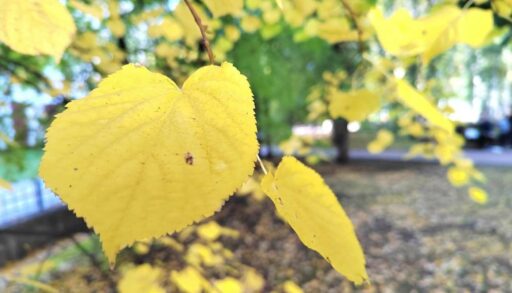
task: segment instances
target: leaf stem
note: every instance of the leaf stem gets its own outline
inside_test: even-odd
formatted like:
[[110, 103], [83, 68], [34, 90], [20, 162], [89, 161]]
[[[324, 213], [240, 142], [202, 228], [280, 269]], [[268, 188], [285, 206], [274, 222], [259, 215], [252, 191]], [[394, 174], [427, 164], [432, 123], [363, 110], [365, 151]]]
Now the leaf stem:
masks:
[[260, 166], [260, 167], [265, 175], [267, 175], [268, 172], [267, 171], [259, 155], [257, 155], [257, 159]]
[[185, 3], [189, 9], [201, 33], [203, 45], [208, 54], [210, 64], [214, 65], [214, 56], [210, 46], [210, 44], [206, 35], [206, 29], [207, 27], [203, 24], [201, 19], [197, 12], [190, 2], [189, 0], [184, 0]]

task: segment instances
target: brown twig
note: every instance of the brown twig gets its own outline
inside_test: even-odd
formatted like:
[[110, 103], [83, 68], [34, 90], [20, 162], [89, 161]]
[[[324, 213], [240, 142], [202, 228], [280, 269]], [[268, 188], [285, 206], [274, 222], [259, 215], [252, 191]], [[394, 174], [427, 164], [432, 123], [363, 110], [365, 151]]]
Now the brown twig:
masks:
[[205, 32], [206, 27], [205, 24], [204, 26], [200, 17], [195, 9], [192, 5], [189, 0], [184, 0], [185, 3], [189, 9], [195, 21], [198, 26], [202, 36], [202, 40], [204, 47], [207, 51], [210, 63], [210, 64], [214, 64], [214, 56], [210, 46], [210, 44], [206, 35], [206, 30]]
[[[32, 80], [28, 79], [25, 79], [18, 74], [13, 68], [11, 68], [7, 62], [0, 62], [0, 69], [2, 69], [8, 73], [16, 77], [21, 80], [25, 83], [31, 86], [37, 90], [43, 93], [44, 89], [41, 85], [40, 85]], [[10, 63], [19, 67], [21, 67], [28, 73], [32, 75], [31, 77], [34, 77], [39, 80], [43, 82], [46, 86], [50, 87], [50, 85], [47, 79], [43, 76], [30, 69], [23, 64], [10, 60], [9, 61]]]
[[364, 33], [357, 19], [357, 15], [346, 0], [341, 0], [341, 2], [343, 6], [348, 13], [353, 22], [358, 34], [359, 53], [362, 55], [363, 54], [365, 49], [363, 39], [363, 35]]

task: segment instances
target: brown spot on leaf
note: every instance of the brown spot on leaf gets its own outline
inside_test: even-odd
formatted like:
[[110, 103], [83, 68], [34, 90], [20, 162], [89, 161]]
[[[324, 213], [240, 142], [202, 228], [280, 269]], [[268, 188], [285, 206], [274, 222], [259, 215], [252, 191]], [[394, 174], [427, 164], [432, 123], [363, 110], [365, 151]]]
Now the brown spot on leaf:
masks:
[[195, 164], [194, 163], [194, 158], [192, 154], [188, 152], [187, 152], [184, 157], [186, 164], [191, 165]]

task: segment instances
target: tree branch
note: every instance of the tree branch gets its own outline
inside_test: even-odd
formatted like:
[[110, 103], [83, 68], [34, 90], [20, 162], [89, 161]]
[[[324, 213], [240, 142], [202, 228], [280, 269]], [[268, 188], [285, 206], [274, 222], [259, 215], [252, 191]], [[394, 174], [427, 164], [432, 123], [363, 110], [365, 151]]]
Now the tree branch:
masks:
[[357, 15], [353, 9], [352, 9], [347, 1], [348, 0], [341, 0], [341, 2], [343, 6], [348, 13], [353, 22], [358, 34], [359, 53], [362, 55], [364, 53], [365, 49], [364, 43], [363, 40], [363, 33], [364, 33], [357, 19]]
[[0, 65], [4, 70], [17, 77], [24, 82], [30, 85], [43, 93], [44, 89], [40, 85], [28, 79], [24, 79], [20, 77], [10, 65], [13, 65], [17, 67], [22, 68], [33, 78], [42, 82], [46, 87], [50, 88], [52, 87], [50, 83], [46, 77], [36, 70], [32, 69], [27, 65], [21, 62], [15, 60], [9, 59], [0, 60]]
[[214, 56], [210, 46], [210, 44], [206, 35], [206, 30], [205, 32], [206, 27], [205, 24], [204, 26], [200, 17], [197, 12], [192, 5], [189, 0], [184, 0], [185, 3], [189, 9], [195, 21], [198, 26], [202, 36], [202, 40], [204, 47], [208, 54], [210, 64], [214, 64]]

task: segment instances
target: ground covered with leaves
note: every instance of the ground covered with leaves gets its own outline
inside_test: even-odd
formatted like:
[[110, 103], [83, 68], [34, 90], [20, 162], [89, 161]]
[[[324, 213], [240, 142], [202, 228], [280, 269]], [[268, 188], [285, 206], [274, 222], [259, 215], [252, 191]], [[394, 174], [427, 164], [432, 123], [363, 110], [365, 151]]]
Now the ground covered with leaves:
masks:
[[[430, 164], [355, 162], [344, 166], [326, 165], [317, 168], [337, 195], [353, 222], [365, 251], [371, 284], [356, 288], [338, 274], [320, 256], [304, 247], [287, 225], [276, 216], [273, 204], [267, 199], [259, 201], [252, 197], [233, 197], [214, 218], [220, 225], [239, 231], [239, 237], [221, 236], [218, 240], [231, 256], [217, 265], [208, 265], [203, 275], [212, 281], [230, 276], [240, 280], [244, 278], [240, 265], [253, 268], [265, 281], [262, 291], [267, 292], [281, 287], [286, 281], [293, 281], [307, 292], [410, 292], [416, 290], [420, 292], [444, 292], [448, 291], [487, 292], [512, 291], [512, 203], [512, 170], [503, 168], [481, 168], [488, 178], [489, 202], [485, 205], [477, 205], [468, 198], [465, 189], [456, 190], [446, 181], [444, 168]], [[62, 292], [104, 292], [116, 287], [123, 273], [109, 271], [96, 239], [87, 235], [79, 235], [76, 242], [66, 240], [44, 249], [19, 263], [11, 265], [8, 270], [34, 276]], [[120, 267], [146, 263], [163, 268], [169, 275], [185, 266], [183, 254], [172, 242], [166, 241], [149, 245], [139, 245], [122, 253], [118, 260]], [[173, 237], [186, 247], [198, 241], [194, 233]], [[11, 282], [7, 290], [15, 292], [28, 288]], [[170, 291], [177, 289], [168, 277], [161, 283]], [[79, 248], [75, 242], [81, 243]]]

